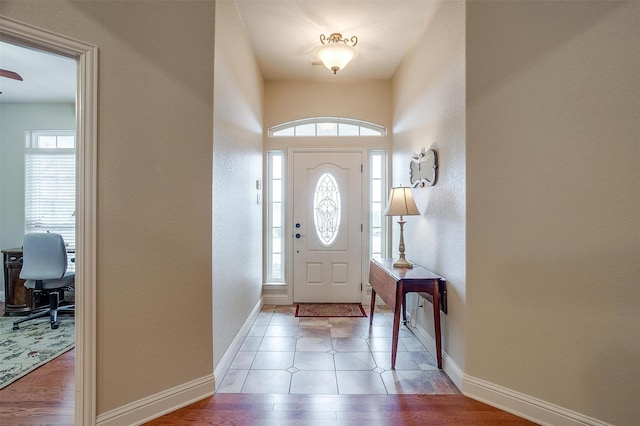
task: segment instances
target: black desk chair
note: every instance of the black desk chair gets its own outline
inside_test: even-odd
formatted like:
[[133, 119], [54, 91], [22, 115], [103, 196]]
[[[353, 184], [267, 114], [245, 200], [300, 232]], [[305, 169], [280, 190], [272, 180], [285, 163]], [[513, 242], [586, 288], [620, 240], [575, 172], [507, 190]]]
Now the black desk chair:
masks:
[[34, 299], [38, 302], [42, 296], [49, 296], [49, 307], [37, 309], [28, 316], [13, 323], [13, 330], [19, 329], [19, 324], [37, 318], [49, 316], [52, 330], [59, 328], [58, 312], [74, 310], [74, 305], [59, 306], [60, 301], [64, 296], [64, 291], [73, 289], [75, 281], [75, 272], [67, 272], [68, 259], [65, 244], [62, 236], [54, 233], [30, 233], [24, 235], [23, 250], [23, 263], [20, 278], [25, 279], [25, 287], [34, 290]]

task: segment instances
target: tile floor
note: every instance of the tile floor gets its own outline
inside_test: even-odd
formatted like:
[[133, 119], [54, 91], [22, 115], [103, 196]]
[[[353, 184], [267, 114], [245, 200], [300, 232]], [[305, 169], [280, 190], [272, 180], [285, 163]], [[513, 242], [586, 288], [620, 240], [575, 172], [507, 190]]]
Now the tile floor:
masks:
[[312, 394], [321, 395], [356, 394], [456, 394], [460, 392], [442, 370], [437, 369], [436, 361], [406, 326], [401, 326], [395, 371], [390, 369], [393, 314], [387, 306], [376, 306], [373, 325], [369, 326], [369, 318], [301, 318], [295, 317], [295, 305], [289, 306], [264, 305], [253, 326], [234, 359], [217, 392], [224, 393]]

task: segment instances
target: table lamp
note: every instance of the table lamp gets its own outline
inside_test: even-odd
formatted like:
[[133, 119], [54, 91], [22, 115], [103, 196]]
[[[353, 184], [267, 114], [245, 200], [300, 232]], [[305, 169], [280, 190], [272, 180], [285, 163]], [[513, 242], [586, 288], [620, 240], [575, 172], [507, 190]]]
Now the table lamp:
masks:
[[398, 222], [400, 226], [400, 238], [399, 249], [400, 257], [393, 265], [393, 267], [400, 268], [406, 268], [410, 269], [413, 267], [412, 263], [408, 262], [405, 257], [405, 248], [403, 236], [403, 227], [406, 222], [403, 220], [403, 216], [408, 215], [421, 215], [416, 205], [410, 187], [394, 187], [391, 190], [387, 207], [384, 213], [385, 216], [400, 216], [400, 220]]

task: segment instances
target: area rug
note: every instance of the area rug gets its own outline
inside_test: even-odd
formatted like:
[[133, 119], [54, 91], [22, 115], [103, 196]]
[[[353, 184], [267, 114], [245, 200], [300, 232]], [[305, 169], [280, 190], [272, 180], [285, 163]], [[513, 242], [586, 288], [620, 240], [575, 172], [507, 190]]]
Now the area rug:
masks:
[[62, 318], [58, 329], [51, 329], [48, 317], [22, 323], [19, 330], [12, 330], [13, 322], [20, 317], [0, 317], [0, 390], [34, 370], [71, 349], [75, 346], [75, 324], [73, 318]]
[[297, 304], [295, 316], [298, 317], [365, 317], [367, 316], [361, 304], [339, 304], [324, 303], [320, 304]]

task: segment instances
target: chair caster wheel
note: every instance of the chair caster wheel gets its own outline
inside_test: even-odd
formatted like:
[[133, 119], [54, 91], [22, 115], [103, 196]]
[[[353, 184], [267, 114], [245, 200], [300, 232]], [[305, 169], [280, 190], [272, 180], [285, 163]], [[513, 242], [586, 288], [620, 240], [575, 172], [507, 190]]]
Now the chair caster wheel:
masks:
[[51, 329], [58, 329], [59, 327], [59, 323], [52, 323], [51, 325]]
[[12, 328], [12, 330], [19, 330], [19, 325], [15, 324], [14, 324]]

